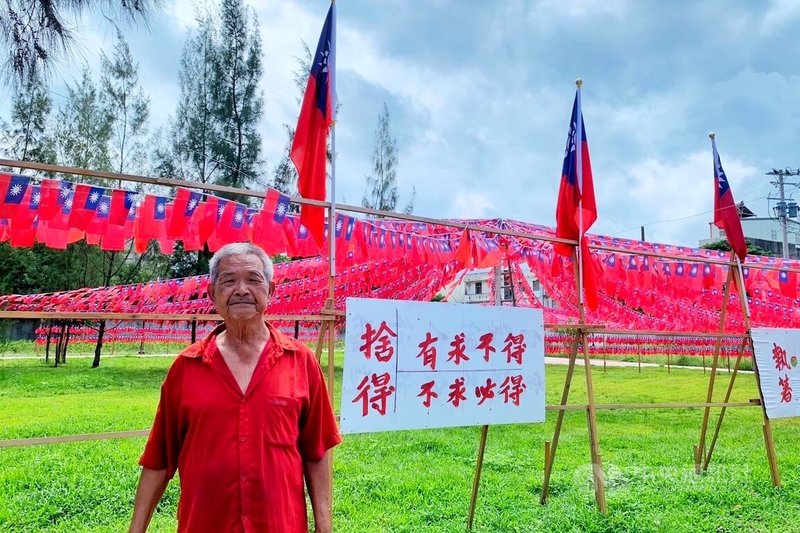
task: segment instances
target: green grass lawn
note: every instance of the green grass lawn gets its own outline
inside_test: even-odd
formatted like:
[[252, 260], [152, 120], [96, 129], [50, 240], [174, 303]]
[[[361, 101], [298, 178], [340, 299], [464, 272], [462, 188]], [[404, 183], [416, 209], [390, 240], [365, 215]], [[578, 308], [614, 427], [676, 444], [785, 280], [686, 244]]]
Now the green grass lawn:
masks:
[[[727, 532], [800, 531], [800, 422], [792, 420], [772, 423], [783, 484], [781, 488], [771, 487], [757, 407], [730, 409], [708, 474], [694, 475], [691, 448], [698, 441], [702, 409], [601, 411], [597, 414], [610, 514], [603, 516], [596, 511], [592, 486], [585, 412], [567, 412], [556, 460], [548, 506], [538, 505], [543, 473], [543, 444], [552, 437], [556, 413], [548, 412], [546, 424], [490, 427], [474, 530], [483, 532], [514, 531], [700, 531]], [[479, 427], [348, 436], [335, 454], [334, 530], [338, 532], [425, 532], [464, 531], [480, 434]], [[126, 530], [139, 469], [136, 464], [144, 438], [0, 449], [0, 531], [121, 531]], [[171, 359], [119, 357], [105, 359], [100, 368], [91, 370], [89, 359], [69, 359], [65, 367], [51, 368], [34, 359], [0, 361], [0, 439], [140, 429], [146, 429], [152, 421], [160, 384]], [[594, 386], [598, 403], [704, 402], [708, 376], [696, 370], [637, 369], [609, 367], [606, 373], [594, 368]], [[174, 531], [178, 489], [174, 481], [158, 508], [150, 531]], [[558, 403], [567, 367], [547, 367], [548, 404]], [[741, 402], [757, 396], [753, 375], [741, 375], [732, 400]], [[571, 402], [585, 401], [584, 369], [576, 369]], [[341, 359], [337, 363], [337, 384], [341, 375]]]

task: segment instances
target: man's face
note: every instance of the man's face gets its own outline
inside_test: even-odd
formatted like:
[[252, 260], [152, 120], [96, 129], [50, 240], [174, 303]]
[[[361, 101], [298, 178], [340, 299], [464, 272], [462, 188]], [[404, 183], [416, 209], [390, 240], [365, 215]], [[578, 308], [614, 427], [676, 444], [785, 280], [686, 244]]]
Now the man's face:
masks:
[[225, 321], [245, 321], [263, 315], [268, 304], [274, 285], [266, 280], [263, 270], [263, 264], [256, 255], [245, 254], [225, 257], [219, 262], [219, 275], [215, 283], [209, 285], [209, 296], [214, 303], [218, 313], [222, 316]]

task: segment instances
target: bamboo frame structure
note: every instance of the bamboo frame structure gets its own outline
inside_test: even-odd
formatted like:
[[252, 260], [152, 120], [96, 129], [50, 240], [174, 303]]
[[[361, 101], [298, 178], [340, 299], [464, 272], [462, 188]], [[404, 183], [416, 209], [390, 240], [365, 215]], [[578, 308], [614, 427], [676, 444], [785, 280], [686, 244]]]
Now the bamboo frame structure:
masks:
[[[600, 512], [607, 513], [596, 412], [600, 410], [667, 408], [684, 409], [722, 407], [707, 454], [701, 449], [703, 469], [707, 469], [717, 441], [725, 410], [729, 407], [761, 407], [764, 418], [763, 430], [774, 485], [780, 485], [770, 425], [762, 401], [730, 402], [730, 395], [746, 345], [753, 342], [750, 336], [749, 314], [745, 313], [747, 328], [746, 335], [717, 333], [613, 330], [585, 323], [585, 310], [579, 305], [580, 323], [567, 325], [545, 324], [546, 330], [573, 331], [574, 340], [569, 353], [569, 362], [560, 404], [546, 406], [547, 410], [558, 412], [552, 442], [545, 442], [544, 478], [540, 502], [545, 503], [548, 498], [550, 481], [565, 411], [586, 410], [592, 460], [595, 497]], [[619, 335], [715, 338], [718, 346], [722, 338], [743, 339], [724, 402], [711, 402], [712, 382], [706, 402], [689, 403], [633, 404], [595, 404], [587, 338], [596, 333]], [[0, 159], [0, 165], [45, 172], [78, 175], [159, 186], [187, 188], [212, 192], [229, 193], [263, 199], [266, 193], [199, 182], [98, 171], [73, 167]], [[329, 392], [334, 393], [334, 365], [335, 321], [345, 313], [334, 309], [334, 270], [329, 265], [329, 297], [318, 315], [266, 315], [267, 319], [320, 321], [320, 331], [314, 350], [319, 361], [327, 344], [327, 373]], [[376, 210], [345, 204], [336, 204], [336, 210], [408, 221], [434, 224], [460, 230], [464, 229], [532, 240], [567, 244], [575, 247], [579, 242], [543, 234], [529, 233], [465, 223]], [[85, 320], [210, 321], [221, 320], [220, 315], [175, 314], [19, 312], [0, 311], [0, 319], [26, 318], [37, 319]], [[0, 448], [65, 442], [140, 437], [147, 435], [146, 430], [1, 440]], [[589, 243], [590, 249], [707, 264], [726, 265], [732, 270], [730, 263], [719, 259], [630, 249]], [[577, 363], [579, 348], [582, 352], [588, 397], [586, 404], [568, 404], [571, 383]], [[319, 206], [334, 211], [331, 202], [311, 200], [295, 196], [290, 199], [293, 203]], [[471, 528], [480, 480], [480, 469], [476, 468], [471, 509], [468, 524]], [[481, 435], [478, 464], [483, 462], [488, 426], [484, 426]], [[733, 274], [744, 309], [744, 287], [738, 272]], [[761, 264], [750, 264], [751, 269], [800, 271]], [[715, 376], [718, 353], [712, 362], [712, 376]], [[576, 286], [580, 287], [580, 280], [576, 278]]]

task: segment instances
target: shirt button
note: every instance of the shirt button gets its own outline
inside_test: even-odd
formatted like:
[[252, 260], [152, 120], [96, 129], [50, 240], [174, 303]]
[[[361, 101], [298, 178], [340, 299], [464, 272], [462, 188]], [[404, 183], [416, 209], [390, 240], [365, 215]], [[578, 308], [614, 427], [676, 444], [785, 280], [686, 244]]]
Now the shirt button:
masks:
[[247, 481], [247, 477], [245, 476], [241, 476], [241, 480], [242, 482], [246, 482]]
[[242, 441], [240, 442], [244, 442], [246, 441], [246, 437], [242, 436], [240, 440]]

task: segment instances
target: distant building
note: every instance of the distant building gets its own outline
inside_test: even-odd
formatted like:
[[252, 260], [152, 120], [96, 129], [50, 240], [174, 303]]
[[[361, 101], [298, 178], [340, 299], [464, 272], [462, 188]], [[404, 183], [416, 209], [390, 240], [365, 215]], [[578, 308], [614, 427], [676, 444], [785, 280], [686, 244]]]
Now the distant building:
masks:
[[[492, 269], [471, 270], [466, 274], [460, 284], [454, 289], [450, 295], [449, 301], [453, 303], [467, 303], [488, 304], [492, 303], [490, 298], [494, 281], [492, 277]], [[528, 268], [524, 263], [521, 268], [535, 295], [545, 307], [553, 307], [553, 302], [545, 292], [536, 276]], [[501, 304], [506, 305], [513, 305], [514, 300], [508, 270], [503, 269], [501, 276]]]
[[[777, 219], [757, 216], [740, 202], [737, 206], [740, 215], [744, 236], [752, 244], [770, 252], [770, 254], [779, 257], [783, 255], [781, 222]], [[791, 218], [787, 218], [787, 229], [788, 253], [790, 258], [796, 259], [800, 258], [800, 222]], [[726, 239], [724, 230], [717, 228], [713, 223], [709, 223], [709, 238], [698, 241], [700, 246]]]

